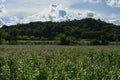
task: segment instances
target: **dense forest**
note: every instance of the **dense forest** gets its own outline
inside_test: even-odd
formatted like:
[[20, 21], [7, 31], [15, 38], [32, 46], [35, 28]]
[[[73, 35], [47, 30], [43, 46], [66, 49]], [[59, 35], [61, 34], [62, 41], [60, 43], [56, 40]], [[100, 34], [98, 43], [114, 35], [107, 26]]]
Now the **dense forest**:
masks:
[[74, 20], [70, 21], [70, 20], [62, 22], [50, 22], [52, 21], [44, 22], [33, 22], [26, 24], [20, 24], [8, 26], [6, 25], [2, 26], [2, 28], [0, 28], [0, 43], [1, 45], [3, 41], [7, 41], [9, 43], [17, 43], [17, 40], [58, 40], [60, 39], [62, 41], [61, 44], [69, 44], [70, 41], [80, 41], [82, 39], [89, 40], [95, 44], [107, 44], [107, 42], [116, 41], [120, 41], [120, 26], [115, 25], [111, 23], [109, 23], [102, 21], [99, 18], [98, 20], [90, 18], [84, 18], [86, 19], [78, 20]]

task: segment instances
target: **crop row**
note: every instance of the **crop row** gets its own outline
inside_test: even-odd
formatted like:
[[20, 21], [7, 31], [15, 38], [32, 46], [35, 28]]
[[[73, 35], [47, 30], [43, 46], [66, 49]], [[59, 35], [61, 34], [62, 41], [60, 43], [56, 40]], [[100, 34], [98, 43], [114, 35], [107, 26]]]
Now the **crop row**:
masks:
[[[0, 57], [0, 80], [120, 80], [120, 51], [98, 51], [88, 50], [84, 51], [77, 49], [66, 49], [60, 48], [62, 49], [51, 50], [39, 51], [31, 49], [27, 51], [20, 49], [13, 51], [15, 53], [8, 54]], [[2, 52], [3, 48], [0, 52]]]

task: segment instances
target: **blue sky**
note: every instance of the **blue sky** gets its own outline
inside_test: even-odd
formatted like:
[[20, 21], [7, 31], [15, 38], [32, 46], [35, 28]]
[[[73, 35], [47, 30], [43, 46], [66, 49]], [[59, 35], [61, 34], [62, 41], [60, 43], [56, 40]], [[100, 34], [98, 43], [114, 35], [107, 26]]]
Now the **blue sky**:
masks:
[[88, 17], [97, 19], [99, 18], [107, 22], [110, 22], [115, 24], [120, 25], [120, 0], [58, 0], [24, 0], [25, 1], [19, 0], [0, 0], [0, 18], [1, 22], [4, 22], [4, 24], [11, 25], [19, 23], [27, 23], [37, 21], [50, 21], [48, 20], [57, 21], [63, 21], [69, 19], [73, 20], [74, 19], [80, 19]]

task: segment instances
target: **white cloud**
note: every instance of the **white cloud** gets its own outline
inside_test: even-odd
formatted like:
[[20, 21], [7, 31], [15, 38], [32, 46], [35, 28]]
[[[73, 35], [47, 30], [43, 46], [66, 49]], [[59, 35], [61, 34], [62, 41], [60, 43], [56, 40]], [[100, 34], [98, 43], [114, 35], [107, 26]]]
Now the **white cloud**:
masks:
[[[7, 0], [0, 0], [0, 17], [4, 15], [5, 13], [4, 5], [2, 4]], [[0, 27], [4, 24], [3, 20], [0, 18]]]
[[110, 17], [110, 20], [109, 18], [108, 22], [113, 23], [117, 25], [120, 25], [120, 15], [114, 14], [113, 13]]
[[7, 20], [5, 24], [8, 25], [15, 25], [19, 23], [20, 23], [21, 19], [20, 19], [16, 16], [10, 16], [12, 17], [7, 17]]
[[6, 1], [4, 0], [0, 0], [0, 13], [4, 13], [5, 11], [3, 3]]
[[20, 1], [22, 0], [16, 1], [17, 0], [12, 0], [10, 1], [16, 2], [20, 4], [37, 4], [35, 5], [40, 4], [40, 6], [44, 6], [52, 4], [59, 4], [57, 3], [62, 4], [63, 4], [67, 6], [71, 5], [72, 4], [78, 3], [85, 2], [97, 3], [103, 1], [101, 0], [43, 0], [45, 1], [41, 0], [28, 0]]
[[92, 18], [96, 15], [95, 12], [88, 12], [86, 13], [87, 17]]
[[6, 1], [7, 0], [0, 0], [0, 3], [2, 3]]
[[120, 25], [120, 19], [112, 19], [108, 21], [111, 23], [113, 23], [117, 25]]
[[36, 13], [34, 12], [38, 13], [36, 12], [40, 11], [47, 6], [51, 4], [61, 4], [65, 6], [66, 7], [68, 7], [74, 4], [83, 2], [96, 3], [101, 2], [101, 0], [43, 0], [45, 1], [41, 0], [9, 0], [9, 2], [5, 4], [8, 6], [6, 6], [7, 8], [6, 9], [9, 15], [15, 15], [15, 13], [21, 13], [21, 12], [29, 14], [29, 13], [34, 14]]
[[103, 1], [101, 0], [83, 0], [86, 2], [97, 3], [99, 3]]
[[112, 7], [120, 7], [120, 0], [107, 0], [107, 5], [111, 6]]
[[[106, 1], [102, 0], [43, 0], [45, 1], [41, 0], [22, 0], [24, 1], [18, 0], [0, 0], [0, 17], [5, 16], [9, 17], [9, 18], [6, 23], [6, 24], [10, 25], [20, 23], [27, 23], [37, 21], [51, 21], [49, 20], [56, 21], [62, 21], [70, 19], [70, 20], [77, 19], [79, 20], [80, 19], [88, 17], [90, 18], [94, 18], [98, 19], [99, 18], [106, 21], [115, 23], [115, 24], [120, 22], [120, 16], [118, 15], [113, 15], [110, 17], [109, 18], [106, 16], [109, 16], [104, 14], [104, 12], [102, 16], [102, 13], [100, 14], [93, 11], [80, 9], [81, 8], [77, 9], [72, 9], [70, 8], [71, 6], [72, 5], [84, 2], [87, 2], [87, 4], [94, 3], [99, 3], [103, 1], [108, 3], [106, 3], [106, 4], [113, 7], [120, 7], [120, 0], [104, 0]], [[4, 6], [4, 2], [6, 2], [6, 6]], [[20, 16], [24, 17], [25, 18], [20, 18]], [[2, 23], [3, 21], [4, 20], [0, 20]], [[49, 4], [53, 4], [54, 5], [52, 5]], [[6, 9], [3, 8], [6, 7]], [[49, 6], [47, 5], [51, 5], [50, 6]], [[7, 9], [7, 14], [6, 12]]]
[[1, 26], [5, 24], [1, 18], [0, 21], [0, 27], [3, 27]]
[[99, 17], [101, 16], [93, 11], [78, 9], [80, 10], [76, 9], [69, 9], [64, 7], [63, 5], [59, 4], [52, 4], [52, 5], [47, 8], [47, 7], [41, 11], [31, 16], [29, 16], [23, 19], [19, 19], [17, 16], [15, 16], [9, 19], [10, 20], [7, 24], [7, 25], [11, 25], [19, 23], [26, 23], [38, 21], [64, 21], [69, 19], [72, 20], [76, 19], [79, 20], [83, 18], [89, 17], [90, 18], [101, 18]]

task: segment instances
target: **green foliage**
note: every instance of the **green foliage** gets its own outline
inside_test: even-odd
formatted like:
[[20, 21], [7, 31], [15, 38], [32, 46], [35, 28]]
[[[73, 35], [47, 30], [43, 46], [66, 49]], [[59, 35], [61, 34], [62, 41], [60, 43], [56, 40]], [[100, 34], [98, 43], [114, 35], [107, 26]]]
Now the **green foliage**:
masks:
[[[108, 44], [109, 41], [120, 41], [120, 26], [119, 26], [101, 21], [100, 19], [96, 20], [91, 18], [84, 18], [86, 19], [78, 20], [74, 20], [70, 21], [70, 20], [62, 22], [50, 22], [52, 21], [46, 22], [32, 22], [28, 24], [21, 24], [17, 25], [7, 26], [4, 25], [1, 29], [7, 33], [5, 40], [9, 42], [11, 44], [17, 44], [17, 40], [19, 39], [28, 40], [55, 40], [57, 36], [61, 34], [65, 34], [67, 37], [67, 38], [63, 40], [68, 40], [61, 43], [66, 44], [71, 44], [71, 40], [70, 38], [73, 38], [77, 40], [83, 39], [96, 40], [101, 40], [101, 44], [104, 45]], [[103, 36], [104, 36], [104, 39], [100, 38]], [[1, 42], [2, 42], [1, 38], [0, 41]], [[0, 33], [1, 35], [1, 30]], [[4, 39], [3, 37], [2, 39]], [[69, 37], [69, 40], [68, 38]]]
[[91, 40], [90, 44], [93, 45], [109, 45], [109, 42], [105, 39], [100, 40], [102, 41], [95, 39], [93, 40]]
[[103, 45], [108, 45], [109, 44], [108, 39], [107, 41], [105, 36], [102, 36], [101, 43]]
[[0, 29], [0, 44], [2, 44], [4, 39], [6, 38], [7, 34], [4, 30]]
[[99, 40], [94, 39], [95, 40], [93, 40], [89, 43], [92, 45], [100, 45], [101, 44]]
[[[76, 80], [119, 80], [120, 78], [120, 51], [116, 51], [112, 50], [108, 51], [106, 49], [104, 50], [91, 50], [84, 48], [85, 50], [82, 49], [78, 47], [71, 47], [67, 48], [63, 47], [56, 47], [56, 46], [51, 48], [51, 46], [49, 47], [43, 48], [44, 46], [41, 47], [41, 51], [39, 47], [37, 48], [34, 46], [24, 49], [24, 46], [20, 47], [18, 45], [18, 49], [15, 45], [15, 47], [10, 46], [12, 47], [7, 47], [7, 53], [9, 54], [0, 57], [0, 80], [71, 80], [69, 79]], [[0, 52], [4, 52], [5, 51], [0, 51]]]
[[74, 44], [75, 41], [74, 40], [72, 37], [69, 37], [64, 34], [60, 34], [59, 36], [60, 40], [60, 43], [58, 44], [63, 45], [70, 45]]

